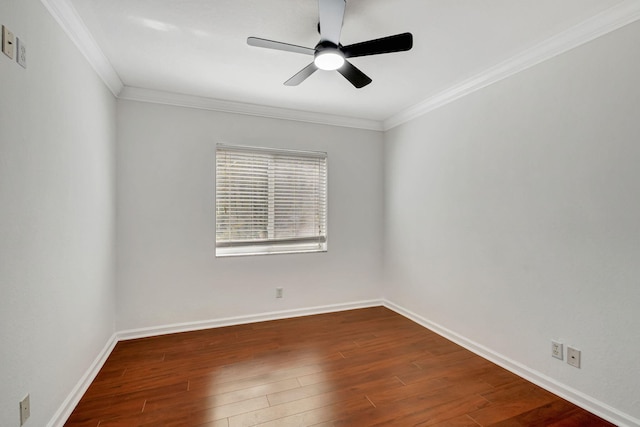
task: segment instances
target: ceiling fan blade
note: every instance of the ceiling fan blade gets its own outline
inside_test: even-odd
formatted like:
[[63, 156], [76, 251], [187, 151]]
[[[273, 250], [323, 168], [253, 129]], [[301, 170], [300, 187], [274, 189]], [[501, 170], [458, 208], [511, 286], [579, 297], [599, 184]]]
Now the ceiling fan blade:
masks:
[[395, 35], [345, 46], [340, 49], [342, 51], [346, 58], [380, 54], [411, 50], [413, 43], [413, 37], [411, 33], [404, 33]]
[[346, 4], [345, 0], [319, 0], [319, 24], [321, 40], [330, 42], [337, 46], [339, 42]]
[[312, 55], [314, 55], [315, 51], [314, 49], [296, 45], [289, 44], [281, 42], [270, 40], [254, 37], [248, 37], [247, 40], [247, 44], [251, 46], [266, 48], [297, 53]]
[[297, 73], [284, 83], [284, 85], [291, 86], [297, 86], [314, 73], [317, 69], [316, 65], [313, 62], [307, 66]]
[[349, 62], [345, 61], [344, 65], [337, 70], [341, 74], [356, 88], [361, 88], [367, 85], [373, 81], [355, 66]]

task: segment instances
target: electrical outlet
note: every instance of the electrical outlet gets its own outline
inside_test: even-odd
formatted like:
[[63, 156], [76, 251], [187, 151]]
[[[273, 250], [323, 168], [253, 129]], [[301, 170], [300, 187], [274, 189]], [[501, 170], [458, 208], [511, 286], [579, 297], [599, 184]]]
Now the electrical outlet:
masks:
[[556, 358], [560, 360], [563, 360], [563, 344], [559, 342], [555, 341], [552, 341], [552, 357]]
[[567, 363], [577, 368], [580, 368], [581, 352], [581, 351], [571, 347], [567, 347]]
[[30, 396], [28, 395], [21, 401], [20, 402], [20, 424], [21, 426], [26, 422], [30, 415]]
[[23, 40], [18, 37], [16, 37], [16, 57], [18, 64], [25, 68], [27, 67], [26, 62], [26, 45]]
[[14, 35], [8, 28], [3, 25], [2, 28], [2, 52], [6, 55], [12, 60], [14, 56], [15, 44], [15, 39]]
[[282, 287], [278, 287], [277, 289], [276, 287], [276, 298], [283, 298], [283, 289]]

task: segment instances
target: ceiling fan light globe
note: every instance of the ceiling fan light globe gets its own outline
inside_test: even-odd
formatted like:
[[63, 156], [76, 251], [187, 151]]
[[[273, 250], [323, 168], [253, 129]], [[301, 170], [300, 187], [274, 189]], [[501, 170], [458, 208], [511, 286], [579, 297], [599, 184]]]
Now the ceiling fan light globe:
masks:
[[344, 64], [345, 60], [343, 55], [342, 55], [337, 51], [327, 51], [319, 52], [315, 55], [314, 62], [317, 68], [324, 70], [336, 70], [340, 68]]

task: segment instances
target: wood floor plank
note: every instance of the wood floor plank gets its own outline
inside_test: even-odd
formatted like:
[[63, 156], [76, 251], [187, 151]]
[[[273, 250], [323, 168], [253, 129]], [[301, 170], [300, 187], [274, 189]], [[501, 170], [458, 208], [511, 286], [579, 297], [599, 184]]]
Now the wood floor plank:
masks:
[[243, 427], [252, 426], [303, 413], [312, 410], [331, 406], [336, 403], [335, 398], [329, 393], [317, 395], [281, 404], [231, 417], [229, 419], [229, 427]]
[[256, 426], [263, 427], [288, 427], [311, 426], [316, 426], [328, 423], [332, 423], [333, 420], [354, 412], [364, 408], [370, 408], [371, 404], [368, 400], [362, 397], [357, 397], [324, 407], [318, 408], [259, 424]]
[[231, 427], [260, 425], [264, 427], [413, 426], [490, 427], [547, 426], [564, 427], [613, 425], [530, 383], [384, 307], [363, 309], [160, 336], [119, 342], [64, 426], [71, 427]]
[[500, 387], [481, 395], [490, 402], [490, 405], [481, 409], [467, 414], [479, 424], [484, 426], [494, 424], [500, 421], [517, 416], [521, 414], [548, 404], [559, 398], [552, 394], [530, 383], [522, 382]]
[[507, 419], [490, 425], [492, 427], [526, 427], [531, 425], [534, 423], [549, 425], [555, 422], [561, 414], [566, 419], [571, 417], [572, 411], [576, 408], [571, 404], [564, 400], [555, 400], [545, 405], [540, 406]]

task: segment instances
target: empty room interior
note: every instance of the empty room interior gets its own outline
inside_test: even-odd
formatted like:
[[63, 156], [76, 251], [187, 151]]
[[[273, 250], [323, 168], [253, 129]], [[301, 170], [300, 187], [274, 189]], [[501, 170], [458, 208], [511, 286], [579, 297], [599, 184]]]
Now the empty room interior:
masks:
[[[1, 0], [2, 50], [0, 57], [0, 426], [12, 427], [142, 425], [545, 425], [545, 412], [559, 408], [543, 399], [553, 395], [598, 419], [592, 425], [640, 426], [640, 0], [521, 0], [453, 1], [275, 0], [253, 1]], [[254, 397], [228, 404], [212, 389], [202, 397], [209, 418], [162, 419], [161, 403], [138, 394], [128, 402], [138, 418], [124, 418], [120, 412], [70, 423], [77, 404], [112, 373], [148, 367], [150, 382], [159, 363], [142, 356], [183, 357], [190, 352], [222, 376], [237, 371], [244, 382], [267, 368], [284, 390]], [[223, 186], [223, 168], [234, 166], [234, 155], [319, 165], [313, 182], [314, 218], [314, 239], [299, 233], [276, 239], [276, 201], [264, 208], [266, 231], [250, 243], [222, 232], [225, 219], [238, 220], [222, 197], [240, 187]], [[330, 367], [349, 363], [355, 370], [366, 357], [394, 360], [393, 385], [376, 378], [380, 390], [364, 391], [350, 384], [330, 404], [311, 391], [339, 387], [317, 379], [321, 367], [331, 379]], [[435, 364], [427, 355], [451, 367], [464, 358], [486, 373], [490, 365], [532, 392], [511, 405], [509, 388], [483, 377], [470, 394], [459, 397], [452, 373], [420, 380]], [[432, 399], [455, 395], [473, 408], [464, 411], [452, 404], [430, 413], [425, 392]], [[127, 386], [139, 393], [175, 384], [165, 378], [156, 386], [143, 378]], [[180, 399], [187, 399], [196, 380], [182, 370]], [[158, 349], [158, 339], [184, 341], [173, 353]], [[239, 353], [224, 353], [250, 334], [255, 343]], [[113, 358], [131, 364], [138, 355], [142, 366], [108, 370]], [[318, 59], [331, 53], [341, 64], [327, 70]], [[319, 338], [317, 353], [300, 345]], [[538, 421], [529, 421], [535, 395]], [[117, 382], [105, 406], [115, 405]], [[580, 425], [558, 417], [553, 425]], [[157, 418], [146, 418], [154, 403]], [[407, 419], [393, 418], [400, 407]], [[136, 352], [146, 342], [155, 349]], [[477, 380], [459, 376], [464, 385]]]

